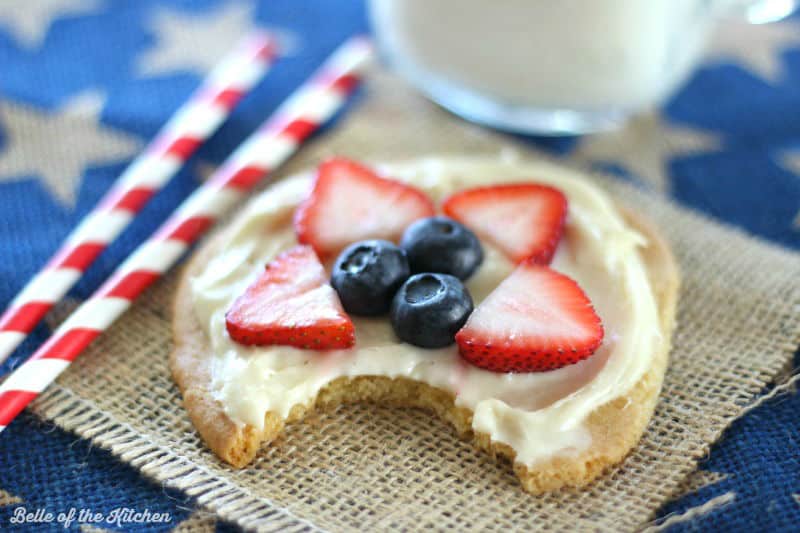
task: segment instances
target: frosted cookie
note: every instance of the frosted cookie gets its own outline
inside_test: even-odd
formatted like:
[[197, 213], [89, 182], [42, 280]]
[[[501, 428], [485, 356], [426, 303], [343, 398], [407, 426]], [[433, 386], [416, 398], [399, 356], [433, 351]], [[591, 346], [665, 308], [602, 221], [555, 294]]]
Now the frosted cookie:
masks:
[[553, 164], [464, 158], [430, 158], [372, 168], [339, 158], [324, 163], [316, 172], [288, 178], [263, 191], [224, 229], [203, 245], [185, 268], [175, 299], [174, 325], [175, 347], [169, 363], [191, 419], [208, 446], [224, 461], [242, 468], [291, 421], [301, 420], [308, 412], [354, 401], [373, 401], [426, 408], [451, 423], [458, 433], [485, 450], [509, 457], [524, 488], [533, 493], [587, 484], [609, 466], [618, 463], [636, 445], [653, 413], [666, 365], [678, 289], [678, 269], [667, 245], [644, 219], [617, 208], [605, 193], [580, 174]]

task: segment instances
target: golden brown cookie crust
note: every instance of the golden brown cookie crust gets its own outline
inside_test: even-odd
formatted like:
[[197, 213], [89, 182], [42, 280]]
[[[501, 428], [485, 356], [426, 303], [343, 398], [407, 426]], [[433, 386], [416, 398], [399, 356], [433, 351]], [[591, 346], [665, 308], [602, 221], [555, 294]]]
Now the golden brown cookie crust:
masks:
[[[194, 314], [189, 278], [200, 270], [226, 241], [225, 231], [214, 236], [201, 247], [185, 267], [175, 296], [173, 319], [174, 349], [170, 357], [170, 368], [183, 396], [185, 407], [193, 423], [206, 443], [217, 456], [236, 467], [243, 467], [252, 461], [262, 445], [272, 442], [282, 431], [286, 423], [300, 420], [312, 410], [334, 407], [343, 403], [360, 401], [383, 402], [395, 405], [418, 407], [431, 411], [452, 424], [461, 437], [472, 438], [477, 446], [491, 453], [514, 459], [515, 453], [508, 445], [491, 441], [489, 435], [471, 430], [472, 410], [455, 406], [453, 394], [406, 378], [395, 379], [375, 376], [336, 379], [322, 389], [312, 404], [295, 406], [285, 420], [274, 413], [266, 413], [263, 430], [233, 422], [212, 395], [210, 370], [211, 352], [205, 333]], [[526, 491], [537, 494], [565, 487], [581, 487], [589, 483], [609, 467], [621, 461], [640, 439], [655, 407], [666, 367], [677, 302], [679, 275], [677, 265], [668, 245], [649, 222], [634, 213], [623, 210], [626, 221], [648, 239], [648, 245], [641, 252], [655, 295], [664, 338], [655, 349], [650, 367], [635, 386], [626, 394], [599, 407], [589, 415], [587, 426], [592, 436], [592, 447], [574, 457], [557, 457], [530, 467], [515, 463], [514, 470]]]

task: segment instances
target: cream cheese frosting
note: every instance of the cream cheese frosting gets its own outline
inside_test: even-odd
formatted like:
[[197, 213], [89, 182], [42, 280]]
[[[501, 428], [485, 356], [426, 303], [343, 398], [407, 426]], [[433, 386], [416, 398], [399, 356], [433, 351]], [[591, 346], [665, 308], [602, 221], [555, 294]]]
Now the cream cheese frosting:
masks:
[[[587, 417], [593, 410], [629, 391], [647, 369], [662, 339], [654, 295], [639, 250], [648, 244], [645, 238], [628, 226], [609, 198], [598, 188], [576, 172], [544, 162], [522, 162], [509, 157], [496, 159], [434, 158], [377, 166], [384, 175], [409, 182], [423, 190], [437, 203], [458, 190], [488, 184], [534, 181], [558, 187], [570, 201], [565, 233], [550, 267], [575, 279], [591, 299], [606, 331], [604, 342], [594, 355], [579, 363], [544, 373], [501, 374], [482, 370], [460, 359], [456, 345], [432, 351], [398, 341], [387, 318], [353, 318], [357, 341], [352, 349], [320, 352], [283, 346], [247, 347], [230, 340], [225, 327], [225, 312], [273, 257], [296, 244], [292, 223], [293, 210], [309, 194], [313, 176], [301, 175], [278, 182], [256, 197], [225, 235], [227, 243], [190, 281], [195, 313], [209, 340], [212, 353], [211, 373], [213, 394], [233, 421], [262, 428], [267, 411], [286, 417], [293, 406], [311, 404], [321, 388], [339, 377], [372, 376], [407, 377], [453, 393], [456, 404], [473, 410], [472, 428], [514, 449], [517, 462], [530, 466], [555, 456], [577, 454], [591, 446], [591, 435], [586, 426]], [[486, 254], [482, 266], [466, 283], [477, 306], [512, 271], [513, 265], [497, 250], [482, 242]]]

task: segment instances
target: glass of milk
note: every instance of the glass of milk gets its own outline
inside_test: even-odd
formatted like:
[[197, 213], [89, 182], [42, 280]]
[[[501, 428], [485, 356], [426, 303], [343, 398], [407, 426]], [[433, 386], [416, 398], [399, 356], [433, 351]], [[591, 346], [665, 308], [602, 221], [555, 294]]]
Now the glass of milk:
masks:
[[607, 129], [620, 124], [629, 114], [660, 104], [686, 79], [700, 57], [707, 37], [720, 15], [736, 9], [761, 23], [790, 13], [796, 0], [500, 0], [370, 0], [370, 19], [383, 57], [405, 78], [439, 104], [469, 120], [506, 130], [539, 134], [575, 134]]

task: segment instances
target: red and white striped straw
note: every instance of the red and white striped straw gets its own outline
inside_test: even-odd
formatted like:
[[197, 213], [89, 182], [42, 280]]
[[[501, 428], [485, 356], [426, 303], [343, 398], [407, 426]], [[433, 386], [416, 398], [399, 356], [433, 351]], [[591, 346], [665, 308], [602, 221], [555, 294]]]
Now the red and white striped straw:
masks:
[[199, 236], [215, 222], [218, 217], [238, 203], [255, 184], [291, 156], [305, 139], [341, 108], [358, 81], [357, 73], [372, 56], [371, 46], [365, 38], [355, 37], [343, 44], [312, 78], [297, 91], [252, 135], [234, 152], [209, 180], [181, 204], [173, 215], [114, 272], [111, 277], [62, 324], [46, 343], [0, 385], [0, 432], [43, 390], [99, 335], [130, 307], [134, 299], [173, 265]]
[[8, 357], [47, 313], [71, 288], [99, 255], [129, 224], [152, 196], [162, 188], [180, 169], [197, 148], [221, 126], [241, 98], [263, 78], [274, 60], [276, 53], [275, 41], [266, 33], [259, 32], [245, 38], [206, 78], [202, 84], [174, 114], [145, 149], [127, 168], [99, 203], [69, 236], [43, 269], [23, 288], [0, 318], [0, 364]]

